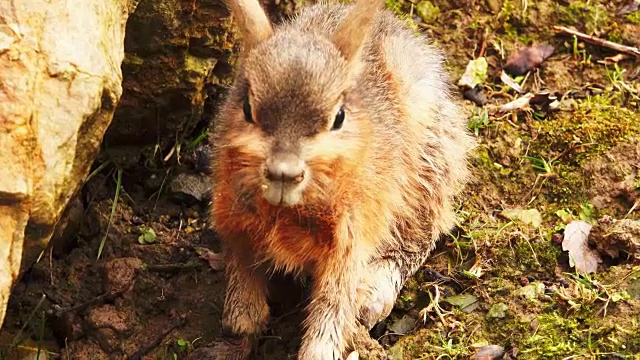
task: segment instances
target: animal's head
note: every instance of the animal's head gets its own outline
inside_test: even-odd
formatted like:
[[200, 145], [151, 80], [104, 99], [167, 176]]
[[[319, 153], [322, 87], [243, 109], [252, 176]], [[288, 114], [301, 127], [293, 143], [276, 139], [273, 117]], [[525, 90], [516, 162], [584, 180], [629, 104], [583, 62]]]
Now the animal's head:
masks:
[[329, 192], [337, 178], [347, 176], [366, 149], [368, 130], [365, 111], [352, 91], [355, 79], [362, 67], [361, 52], [381, 2], [377, 0], [359, 0], [342, 21], [333, 35], [323, 36], [318, 33], [275, 30], [257, 0], [230, 0], [232, 12], [242, 36], [243, 52], [235, 83], [219, 120], [225, 133], [219, 138], [221, 150], [226, 154], [224, 167], [234, 186], [245, 195], [257, 195], [277, 206], [293, 206], [307, 204], [326, 204], [331, 196]]

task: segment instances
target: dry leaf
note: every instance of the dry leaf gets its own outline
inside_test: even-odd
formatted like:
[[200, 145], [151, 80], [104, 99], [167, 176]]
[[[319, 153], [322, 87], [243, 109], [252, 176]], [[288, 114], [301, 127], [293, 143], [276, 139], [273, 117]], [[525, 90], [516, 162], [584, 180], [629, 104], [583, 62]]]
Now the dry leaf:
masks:
[[488, 63], [486, 57], [480, 57], [468, 62], [465, 72], [462, 76], [458, 82], [458, 86], [463, 86], [469, 88], [474, 88], [478, 85], [483, 83], [487, 77]]
[[630, 58], [630, 55], [622, 53], [619, 53], [613, 56], [607, 57], [606, 56], [603, 60], [599, 60], [596, 62], [603, 64], [613, 64]]
[[526, 107], [529, 106], [530, 100], [535, 96], [531, 93], [528, 93], [523, 96], [506, 104], [500, 106], [499, 111], [502, 112], [506, 112], [521, 109]]
[[631, 0], [631, 1], [620, 9], [617, 13], [617, 15], [624, 15], [640, 10], [640, 0]]
[[501, 214], [505, 217], [511, 220], [517, 220], [525, 224], [531, 225], [537, 228], [541, 225], [542, 221], [542, 217], [540, 213], [537, 209], [526, 209], [528, 210], [518, 208], [514, 209], [507, 209], [503, 210]]
[[523, 75], [532, 69], [537, 67], [553, 54], [554, 50], [553, 46], [545, 44], [539, 44], [527, 48], [521, 49], [507, 58], [507, 62], [503, 68], [504, 70], [512, 75], [517, 76]]
[[562, 244], [562, 249], [569, 252], [569, 265], [576, 268], [577, 271], [581, 273], [591, 273], [596, 272], [598, 265], [602, 260], [598, 252], [590, 248], [588, 244], [588, 240], [592, 225], [585, 221], [572, 221], [565, 227], [564, 238]]
[[501, 81], [510, 87], [514, 89], [517, 93], [522, 93], [523, 91], [522, 87], [513, 79], [503, 70], [501, 73], [500, 77]]
[[202, 259], [208, 261], [209, 265], [213, 270], [218, 271], [223, 270], [225, 266], [223, 253], [216, 253], [206, 248], [202, 247], [196, 247], [195, 250]]

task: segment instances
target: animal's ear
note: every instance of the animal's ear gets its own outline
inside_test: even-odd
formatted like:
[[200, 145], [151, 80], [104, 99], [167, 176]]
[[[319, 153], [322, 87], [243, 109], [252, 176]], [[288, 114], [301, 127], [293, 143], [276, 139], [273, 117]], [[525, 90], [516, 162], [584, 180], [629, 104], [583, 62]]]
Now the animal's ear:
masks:
[[243, 38], [243, 43], [244, 51], [248, 51], [261, 42], [268, 39], [273, 33], [273, 28], [265, 12], [257, 0], [228, 0], [230, 4], [232, 14], [241, 33]]
[[336, 31], [332, 41], [349, 63], [357, 58], [374, 23], [374, 19], [385, 3], [385, 0], [356, 0], [355, 4]]

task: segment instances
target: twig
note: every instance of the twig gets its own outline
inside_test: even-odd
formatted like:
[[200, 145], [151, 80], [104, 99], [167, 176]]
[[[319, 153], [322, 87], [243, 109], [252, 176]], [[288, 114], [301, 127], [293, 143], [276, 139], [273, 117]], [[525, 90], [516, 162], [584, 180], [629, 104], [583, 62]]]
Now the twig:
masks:
[[156, 338], [150, 343], [140, 347], [138, 351], [130, 355], [125, 359], [130, 360], [138, 360], [142, 359], [142, 357], [155, 348], [157, 348], [164, 338], [175, 329], [183, 326], [186, 322], [186, 318], [180, 317], [158, 334]]
[[592, 36], [561, 26], [553, 26], [554, 30], [559, 33], [571, 35], [575, 36], [580, 39], [586, 42], [601, 46], [620, 52], [635, 56], [640, 58], [640, 49], [616, 43], [602, 39]]
[[123, 292], [119, 291], [114, 293], [104, 293], [86, 302], [77, 305], [64, 308], [59, 305], [55, 304], [52, 307], [52, 309], [46, 310], [47, 314], [52, 315], [59, 318], [64, 314], [70, 312], [75, 312], [83, 309], [91, 305], [96, 304], [100, 304], [113, 299], [121, 294]]

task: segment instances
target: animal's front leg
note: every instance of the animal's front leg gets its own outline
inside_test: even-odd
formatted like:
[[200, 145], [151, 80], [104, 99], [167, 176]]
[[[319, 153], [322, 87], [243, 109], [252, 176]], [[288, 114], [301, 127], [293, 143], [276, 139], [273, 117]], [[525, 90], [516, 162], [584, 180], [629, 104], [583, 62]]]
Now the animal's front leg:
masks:
[[410, 243], [393, 249], [388, 249], [382, 256], [375, 258], [368, 264], [367, 268], [358, 285], [358, 305], [359, 311], [358, 318], [363, 325], [370, 329], [377, 323], [386, 318], [391, 312], [395, 304], [398, 295], [408, 278], [414, 275], [417, 270], [426, 260], [431, 253], [429, 244]]
[[222, 319], [223, 337], [217, 341], [214, 347], [215, 359], [229, 360], [234, 359], [248, 359], [251, 352], [252, 340], [263, 331], [268, 321], [269, 313], [267, 302], [267, 295], [266, 280], [264, 274], [258, 271], [231, 251], [226, 255], [226, 275], [227, 287]]
[[298, 357], [299, 360], [329, 360], [342, 359], [347, 343], [355, 333], [357, 317], [356, 296], [356, 289], [361, 266], [352, 253], [335, 256], [322, 262], [317, 269], [314, 275], [311, 300], [307, 308], [307, 316], [304, 322], [305, 331]]

